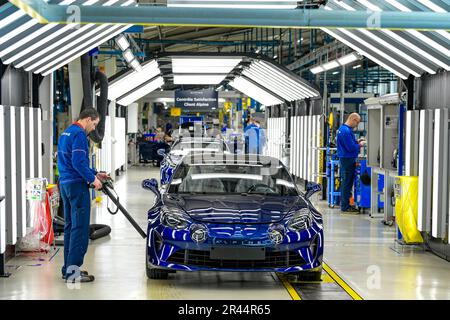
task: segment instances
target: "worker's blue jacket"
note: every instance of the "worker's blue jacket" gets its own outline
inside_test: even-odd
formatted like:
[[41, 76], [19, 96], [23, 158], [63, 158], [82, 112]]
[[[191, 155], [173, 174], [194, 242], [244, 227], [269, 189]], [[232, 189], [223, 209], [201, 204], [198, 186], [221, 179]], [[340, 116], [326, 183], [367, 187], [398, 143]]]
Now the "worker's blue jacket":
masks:
[[353, 133], [352, 128], [345, 124], [340, 126], [337, 132], [337, 156], [340, 158], [357, 158], [360, 150], [360, 146], [357, 141]]
[[80, 182], [91, 183], [95, 181], [96, 170], [89, 167], [89, 151], [87, 135], [82, 127], [78, 124], [74, 123], [65, 130], [61, 135], [58, 142], [58, 156], [57, 158], [60, 184], [75, 183]]

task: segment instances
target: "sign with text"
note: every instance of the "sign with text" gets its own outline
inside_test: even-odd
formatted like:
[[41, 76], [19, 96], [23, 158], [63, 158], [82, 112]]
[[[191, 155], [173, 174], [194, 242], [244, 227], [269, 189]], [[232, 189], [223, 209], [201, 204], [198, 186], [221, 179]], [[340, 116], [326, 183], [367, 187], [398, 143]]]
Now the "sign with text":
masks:
[[186, 109], [207, 109], [218, 108], [218, 92], [214, 90], [201, 90], [197, 91], [185, 90], [176, 90], [175, 93], [175, 106], [179, 108]]

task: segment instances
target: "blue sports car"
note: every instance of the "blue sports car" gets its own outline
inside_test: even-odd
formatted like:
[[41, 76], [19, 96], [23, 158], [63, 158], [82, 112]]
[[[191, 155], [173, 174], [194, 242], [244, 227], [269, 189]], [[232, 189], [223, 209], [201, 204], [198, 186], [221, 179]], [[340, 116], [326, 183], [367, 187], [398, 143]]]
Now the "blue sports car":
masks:
[[[160, 168], [160, 177], [161, 185], [165, 185], [169, 183], [176, 166], [178, 165], [183, 157], [191, 152], [225, 152], [225, 153], [229, 152], [228, 146], [226, 144], [222, 139], [202, 137], [195, 138], [190, 137], [186, 138], [181, 138], [175, 141], [167, 154], [164, 154], [164, 159], [162, 160]], [[160, 154], [164, 153], [164, 150], [160, 150]]]
[[148, 212], [148, 233], [146, 252], [147, 276], [152, 279], [167, 279], [169, 273], [180, 271], [212, 270], [217, 271], [270, 271], [295, 274], [298, 278], [319, 281], [321, 276], [324, 238], [322, 216], [311, 204], [309, 197], [321, 187], [316, 184], [309, 184], [306, 195], [300, 192], [284, 165], [276, 158], [254, 155], [193, 153], [185, 156], [176, 169], [167, 189], [163, 194], [159, 192], [156, 179], [144, 180], [143, 187], [151, 190], [156, 196], [155, 204]]

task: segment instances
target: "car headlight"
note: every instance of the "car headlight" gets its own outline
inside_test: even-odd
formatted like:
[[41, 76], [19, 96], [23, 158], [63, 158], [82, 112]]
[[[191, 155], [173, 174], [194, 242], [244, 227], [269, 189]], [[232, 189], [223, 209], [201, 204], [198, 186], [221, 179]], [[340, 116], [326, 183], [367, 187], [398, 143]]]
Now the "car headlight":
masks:
[[294, 213], [293, 214], [288, 221], [287, 225], [288, 229], [295, 232], [307, 229], [311, 227], [312, 223], [312, 216], [310, 210], [307, 208], [303, 208], [298, 211]]
[[164, 208], [161, 212], [161, 223], [164, 225], [173, 229], [179, 230], [184, 229], [188, 226], [189, 222], [188, 218], [186, 216], [182, 211], [174, 209], [168, 210], [170, 209]]

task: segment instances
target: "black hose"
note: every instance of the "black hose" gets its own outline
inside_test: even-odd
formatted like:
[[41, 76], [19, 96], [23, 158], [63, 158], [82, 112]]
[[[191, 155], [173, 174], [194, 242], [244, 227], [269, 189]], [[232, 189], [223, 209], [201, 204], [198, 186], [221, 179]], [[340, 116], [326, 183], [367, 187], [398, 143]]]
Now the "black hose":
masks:
[[[105, 74], [99, 71], [95, 72], [93, 81], [99, 83], [100, 89], [100, 95], [97, 99], [97, 110], [100, 115], [100, 121], [95, 130], [90, 133], [90, 138], [96, 143], [101, 143], [104, 137], [105, 131], [105, 126], [106, 116], [108, 104], [108, 80]], [[81, 58], [81, 68], [83, 92], [83, 99], [81, 109], [82, 110], [93, 107], [92, 103], [93, 99], [93, 91], [91, 69], [91, 62], [89, 54], [84, 54]]]
[[95, 240], [108, 235], [111, 233], [111, 229], [108, 225], [98, 224], [92, 224], [89, 226], [90, 230], [90, 234], [89, 238], [92, 240]]
[[103, 140], [105, 132], [105, 126], [106, 116], [108, 105], [108, 80], [107, 76], [103, 73], [97, 70], [94, 77], [94, 81], [99, 83], [100, 89], [100, 95], [97, 99], [97, 110], [100, 115], [100, 121], [97, 126], [95, 131], [91, 132], [90, 137], [94, 142], [99, 143]]

